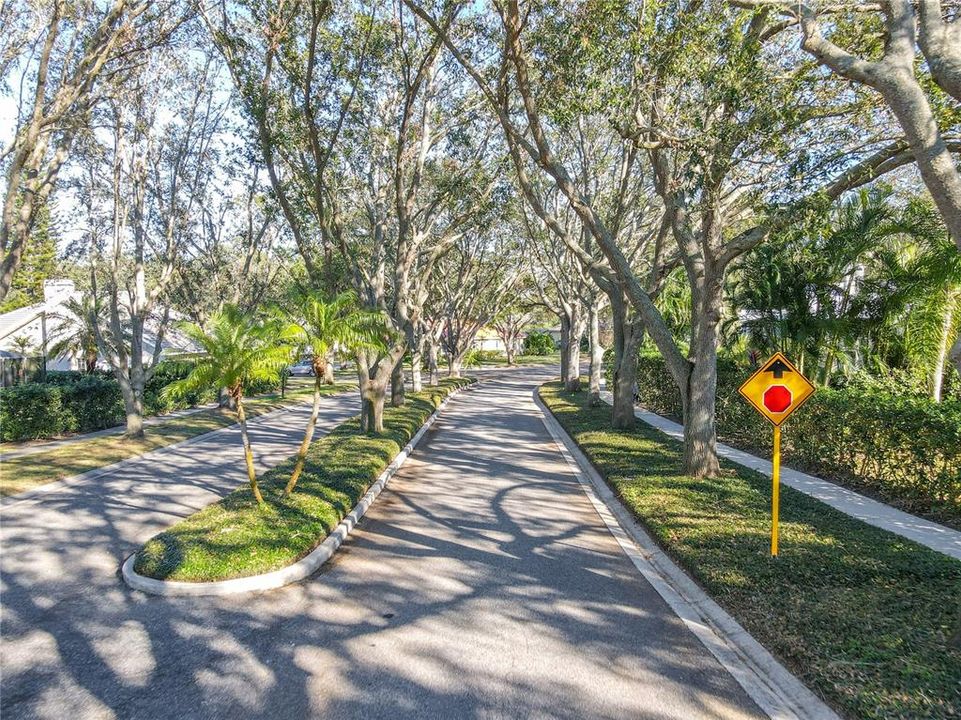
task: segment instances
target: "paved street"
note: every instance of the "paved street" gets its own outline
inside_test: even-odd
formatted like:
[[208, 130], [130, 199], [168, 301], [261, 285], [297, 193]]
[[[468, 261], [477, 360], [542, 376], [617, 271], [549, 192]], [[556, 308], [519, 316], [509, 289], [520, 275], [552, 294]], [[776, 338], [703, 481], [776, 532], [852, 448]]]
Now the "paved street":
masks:
[[[634, 569], [593, 509], [544, 428], [531, 392], [551, 371], [537, 368], [501, 373], [453, 400], [410, 460], [334, 558], [320, 573], [297, 585], [249, 597], [163, 599], [128, 590], [116, 575], [120, 560], [161, 527], [244, 480], [234, 430], [170, 453], [165, 461], [99, 480], [97, 487], [73, 487], [27, 503], [3, 505], [3, 716], [22, 718], [424, 718], [762, 718], [759, 710]], [[291, 453], [302, 426], [303, 408], [257, 422], [254, 440], [266, 466]], [[356, 410], [354, 395], [325, 401], [323, 424], [330, 426]]]

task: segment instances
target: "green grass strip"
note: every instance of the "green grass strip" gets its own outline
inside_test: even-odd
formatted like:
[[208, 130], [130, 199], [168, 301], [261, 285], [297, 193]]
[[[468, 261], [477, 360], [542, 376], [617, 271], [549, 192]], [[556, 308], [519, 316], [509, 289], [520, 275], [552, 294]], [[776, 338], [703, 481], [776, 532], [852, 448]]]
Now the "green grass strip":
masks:
[[952, 643], [961, 607], [961, 562], [852, 518], [791, 488], [781, 487], [780, 558], [769, 558], [771, 481], [767, 477], [724, 461], [720, 479], [695, 479], [681, 474], [682, 445], [640, 421], [635, 432], [610, 430], [610, 408], [590, 408], [588, 393], [569, 394], [556, 382], [542, 386], [539, 395], [619, 497], [661, 545], [717, 601], [804, 682], [848, 718], [961, 718], [961, 649]]
[[259, 509], [246, 483], [219, 501], [191, 515], [148, 541], [139, 552], [134, 566], [137, 573], [153, 578], [180, 581], [207, 582], [260, 574], [288, 566], [311, 552], [351, 510], [379, 475], [409, 441], [449, 393], [474, 381], [463, 378], [446, 380], [419, 393], [408, 393], [405, 406], [384, 409], [384, 433], [373, 437], [360, 432], [359, 418], [350, 419], [310, 446], [302, 475], [292, 496], [284, 500], [281, 495], [295, 461], [293, 457], [265, 473], [260, 480], [266, 506]]
[[[145, 438], [138, 440], [131, 440], [117, 434], [79, 440], [41, 452], [4, 460], [0, 474], [0, 496], [14, 495], [38, 486], [97, 469], [182, 441], [236, 424], [236, 412], [215, 408], [145, 427]], [[288, 391], [283, 399], [278, 392], [244, 400], [248, 419], [312, 399], [313, 388], [303, 388]], [[356, 386], [349, 383], [322, 386], [321, 393], [327, 395], [346, 391]]]

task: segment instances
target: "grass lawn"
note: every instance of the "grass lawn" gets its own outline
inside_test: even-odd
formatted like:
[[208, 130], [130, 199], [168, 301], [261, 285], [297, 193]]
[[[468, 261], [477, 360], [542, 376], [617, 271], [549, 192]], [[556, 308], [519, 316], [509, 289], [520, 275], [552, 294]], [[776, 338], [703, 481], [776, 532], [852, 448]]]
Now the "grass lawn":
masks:
[[[234, 412], [217, 408], [204, 411], [145, 428], [145, 438], [137, 441], [128, 440], [119, 434], [81, 440], [42, 452], [4, 460], [0, 472], [0, 495], [12, 495], [47, 483], [109, 465], [181, 441], [234, 424], [237, 420]], [[312, 397], [313, 387], [305, 385], [294, 389], [289, 388], [283, 400], [279, 394], [269, 394], [244, 400], [247, 416], [251, 418], [285, 406], [305, 401]], [[354, 386], [347, 384], [336, 384], [322, 387], [323, 395], [342, 392]]]
[[155, 578], [182, 581], [213, 581], [259, 574], [288, 566], [314, 549], [353, 507], [374, 481], [451, 391], [474, 381], [468, 378], [442, 380], [439, 386], [408, 394], [405, 406], [385, 409], [385, 432], [377, 437], [361, 434], [358, 417], [344, 423], [311, 445], [303, 472], [294, 493], [285, 500], [281, 495], [294, 463], [293, 457], [265, 473], [260, 481], [267, 507], [258, 508], [246, 483], [221, 500], [206, 507], [149, 540], [139, 552], [134, 567], [138, 573]]
[[[530, 355], [520, 355], [515, 357], [515, 365], [548, 364], [556, 364], [560, 362], [560, 353], [556, 352], [551, 354], [542, 356]], [[506, 356], [491, 360], [485, 360], [480, 363], [481, 367], [490, 365], [508, 367]]]
[[635, 432], [611, 431], [609, 407], [590, 408], [587, 393], [567, 394], [556, 381], [540, 387], [541, 398], [619, 496], [657, 540], [701, 586], [795, 674], [848, 718], [961, 718], [961, 648], [951, 643], [961, 612], [961, 562], [854, 519], [786, 486], [781, 489], [780, 558], [772, 560], [769, 554], [770, 478], [724, 461], [722, 478], [701, 481], [681, 474], [681, 444], [640, 422]]

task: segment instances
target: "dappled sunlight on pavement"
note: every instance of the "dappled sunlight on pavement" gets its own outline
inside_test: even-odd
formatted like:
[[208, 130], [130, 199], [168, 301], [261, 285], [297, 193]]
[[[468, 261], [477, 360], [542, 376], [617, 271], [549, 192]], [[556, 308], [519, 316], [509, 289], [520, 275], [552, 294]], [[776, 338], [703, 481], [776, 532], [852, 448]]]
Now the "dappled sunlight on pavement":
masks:
[[[408, 462], [327, 566], [305, 582], [268, 593], [222, 598], [158, 598], [127, 590], [115, 575], [121, 557], [159, 528], [243, 479], [219, 480], [216, 467], [227, 473], [228, 460], [183, 480], [186, 490], [166, 498], [162, 483], [145, 491], [133, 482], [120, 494], [85, 503], [57, 496], [4, 518], [3, 712], [17, 717], [220, 718], [274, 717], [455, 718], [743, 718], [763, 716], [729, 674], [719, 666], [630, 564], [587, 500], [542, 425], [530, 391], [551, 369], [510, 370], [455, 398]], [[189, 452], [202, 469], [199, 447]]]

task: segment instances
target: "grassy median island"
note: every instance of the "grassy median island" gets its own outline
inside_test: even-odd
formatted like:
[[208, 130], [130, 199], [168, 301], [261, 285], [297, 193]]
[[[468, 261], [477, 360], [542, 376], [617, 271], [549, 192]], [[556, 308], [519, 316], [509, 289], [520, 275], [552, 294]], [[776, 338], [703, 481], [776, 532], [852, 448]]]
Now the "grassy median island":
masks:
[[297, 488], [287, 500], [281, 496], [295, 461], [293, 457], [262, 475], [259, 483], [267, 506], [259, 509], [246, 483], [221, 500], [188, 517], [148, 541], [138, 553], [134, 568], [139, 574], [158, 579], [205, 582], [255, 575], [286, 567], [314, 550], [349, 511], [449, 393], [474, 381], [467, 378], [442, 380], [439, 386], [408, 394], [405, 406], [385, 409], [383, 435], [371, 436], [361, 433], [358, 417], [341, 424], [329, 434], [311, 444]]
[[[236, 412], [214, 408], [149, 426], [145, 430], [145, 438], [138, 440], [128, 440], [119, 434], [83, 439], [44, 451], [3, 460], [0, 475], [0, 496], [12, 495], [71, 476], [87, 472], [232, 425], [237, 422]], [[311, 398], [313, 391], [311, 387], [287, 391], [285, 398], [275, 393], [255, 397], [244, 402], [248, 419], [288, 406], [304, 402]], [[322, 386], [321, 393], [327, 395], [346, 391], [356, 386], [349, 383]]]
[[657, 540], [696, 580], [718, 602], [804, 682], [849, 718], [961, 718], [961, 648], [952, 643], [961, 607], [961, 562], [887, 532], [871, 527], [786, 486], [781, 491], [781, 555], [776, 561], [768, 557], [770, 478], [722, 460], [725, 476], [708, 481], [680, 475], [681, 444], [640, 422], [635, 432], [611, 431], [609, 407], [590, 408], [588, 393], [569, 394], [556, 382], [540, 388], [541, 398], [615, 491]]

